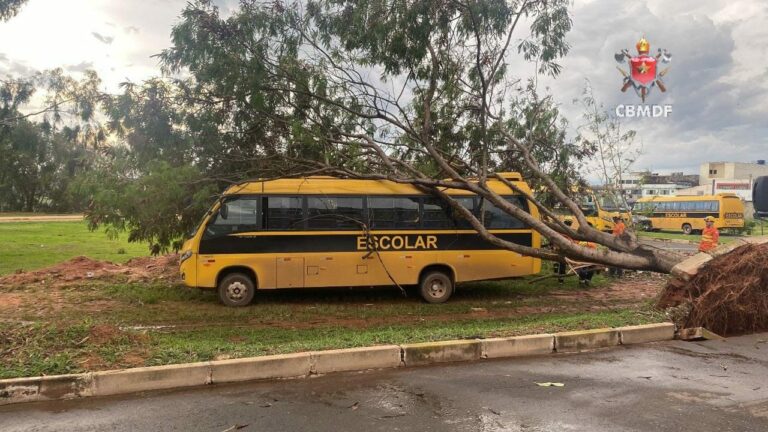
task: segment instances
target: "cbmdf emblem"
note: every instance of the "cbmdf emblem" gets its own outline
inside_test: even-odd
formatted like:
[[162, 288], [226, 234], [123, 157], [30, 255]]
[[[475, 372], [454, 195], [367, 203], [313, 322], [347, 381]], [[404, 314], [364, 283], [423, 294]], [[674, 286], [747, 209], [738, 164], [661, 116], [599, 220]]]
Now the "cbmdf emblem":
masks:
[[618, 65], [617, 67], [624, 77], [624, 83], [621, 89], [622, 92], [626, 92], [628, 88], [632, 87], [644, 103], [646, 98], [654, 87], [658, 87], [661, 92], [666, 92], [666, 87], [662, 80], [669, 70], [669, 66], [660, 71], [659, 70], [660, 65], [664, 65], [671, 62], [671, 54], [665, 49], [659, 49], [656, 56], [649, 55], [650, 49], [650, 44], [644, 37], [636, 44], [637, 55], [633, 56], [625, 49], [615, 54], [615, 58], [618, 63], [623, 65], [625, 63], [629, 66], [627, 70]]

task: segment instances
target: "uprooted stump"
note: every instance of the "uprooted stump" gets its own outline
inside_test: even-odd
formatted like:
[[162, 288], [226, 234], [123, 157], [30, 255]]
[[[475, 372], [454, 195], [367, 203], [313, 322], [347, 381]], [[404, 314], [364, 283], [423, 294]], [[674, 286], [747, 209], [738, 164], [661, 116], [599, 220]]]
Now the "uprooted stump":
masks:
[[687, 281], [677, 278], [671, 280], [662, 293], [657, 305], [662, 309], [666, 309], [679, 326], [687, 328], [694, 327], [703, 327], [721, 335], [728, 335], [750, 333], [768, 329], [768, 243], [761, 244], [747, 244], [715, 257], [701, 266], [696, 273]]

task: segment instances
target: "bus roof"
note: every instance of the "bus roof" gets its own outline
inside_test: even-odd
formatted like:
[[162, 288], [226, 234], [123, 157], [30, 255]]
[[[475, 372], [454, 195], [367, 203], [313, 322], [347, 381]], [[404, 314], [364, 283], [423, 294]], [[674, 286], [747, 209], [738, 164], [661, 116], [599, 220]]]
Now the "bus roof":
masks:
[[[377, 195], [423, 195], [422, 191], [412, 185], [398, 183], [387, 180], [371, 180], [339, 178], [327, 176], [309, 176], [309, 177], [277, 179], [273, 180], [256, 180], [230, 186], [223, 194], [228, 195], [251, 194], [295, 194], [350, 195], [356, 194]], [[522, 181], [520, 174], [516, 173], [499, 173], [500, 175], [525, 191], [530, 192], [527, 184]], [[513, 192], [501, 182], [490, 178], [488, 184], [491, 189], [499, 193], [509, 194]], [[449, 193], [459, 195], [473, 195], [468, 191], [457, 189], [447, 189]]]

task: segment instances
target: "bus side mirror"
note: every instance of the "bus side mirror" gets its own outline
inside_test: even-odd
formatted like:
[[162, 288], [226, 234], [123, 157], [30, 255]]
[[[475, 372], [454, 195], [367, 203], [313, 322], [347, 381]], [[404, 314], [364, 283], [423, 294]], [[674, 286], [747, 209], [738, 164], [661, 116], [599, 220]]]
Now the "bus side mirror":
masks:
[[753, 185], [753, 201], [756, 217], [768, 217], [768, 176], [762, 176], [756, 178]]
[[226, 220], [228, 217], [228, 206], [226, 203], [222, 203], [222, 204], [219, 210], [219, 216], [224, 220]]

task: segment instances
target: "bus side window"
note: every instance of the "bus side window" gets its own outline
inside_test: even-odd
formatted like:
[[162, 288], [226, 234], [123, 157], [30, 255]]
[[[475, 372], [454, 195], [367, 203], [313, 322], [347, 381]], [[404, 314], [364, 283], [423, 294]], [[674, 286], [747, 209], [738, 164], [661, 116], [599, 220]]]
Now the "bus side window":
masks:
[[303, 214], [302, 201], [302, 197], [279, 197], [272, 196], [263, 198], [264, 229], [286, 230], [303, 228], [304, 219]]
[[[453, 222], [457, 228], [464, 229], [471, 229], [472, 227], [470, 222], [459, 213], [455, 211], [452, 216]], [[474, 198], [470, 197], [453, 197], [461, 206], [467, 209], [471, 213], [475, 214], [474, 203]]]
[[222, 206], [226, 206], [226, 211], [220, 210], [208, 225], [206, 231], [207, 238], [243, 232], [252, 231], [258, 229], [258, 198], [251, 198], [239, 197], [222, 203]]
[[[525, 228], [525, 224], [523, 222], [487, 201], [481, 199], [484, 223], [484, 226], [489, 229], [518, 229]], [[507, 201], [516, 206], [528, 211], [527, 203], [528, 202], [521, 197], [514, 196], [512, 197], [505, 197]]]
[[325, 229], [329, 230], [342, 229], [361, 229], [364, 223], [363, 216], [363, 197], [307, 197], [307, 228], [312, 229]]
[[368, 206], [371, 229], [415, 228], [419, 228], [419, 198], [415, 197], [368, 197]]
[[448, 204], [437, 198], [430, 197], [424, 199], [423, 206], [423, 228], [432, 229], [450, 229], [454, 227], [451, 218], [451, 212]]

